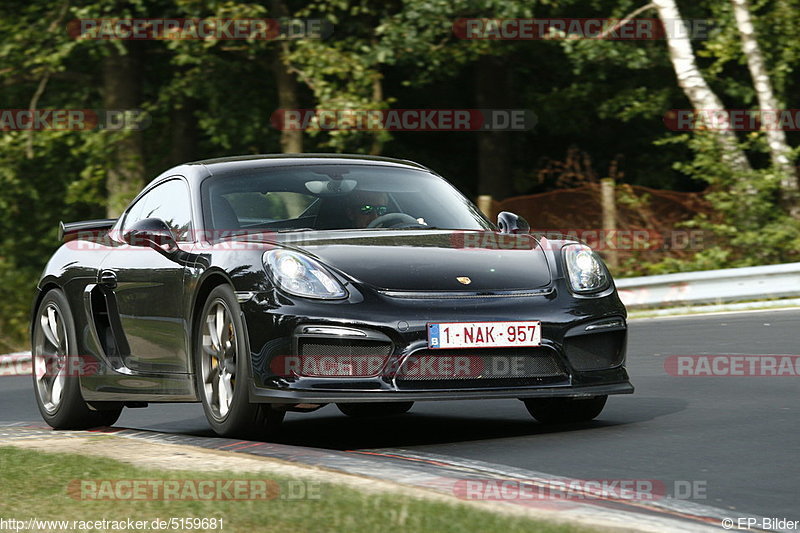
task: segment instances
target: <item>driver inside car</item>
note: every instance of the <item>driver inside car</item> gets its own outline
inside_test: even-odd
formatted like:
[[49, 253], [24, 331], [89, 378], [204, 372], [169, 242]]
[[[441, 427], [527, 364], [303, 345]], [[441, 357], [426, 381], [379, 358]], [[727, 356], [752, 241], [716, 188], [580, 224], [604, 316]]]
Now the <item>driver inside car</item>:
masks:
[[369, 224], [379, 217], [388, 213], [389, 206], [388, 205], [389, 201], [387, 193], [365, 191], [355, 191], [347, 197], [347, 206], [345, 211], [352, 228], [368, 228]]

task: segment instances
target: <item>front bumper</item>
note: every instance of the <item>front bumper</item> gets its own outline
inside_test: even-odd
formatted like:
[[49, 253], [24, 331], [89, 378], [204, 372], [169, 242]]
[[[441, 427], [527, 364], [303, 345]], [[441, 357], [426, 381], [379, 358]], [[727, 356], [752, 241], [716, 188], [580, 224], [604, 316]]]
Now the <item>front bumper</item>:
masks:
[[[557, 397], [583, 397], [633, 393], [624, 365], [627, 336], [626, 312], [614, 289], [594, 298], [577, 298], [566, 290], [554, 287], [534, 296], [458, 299], [429, 299], [399, 298], [378, 293], [359, 293], [349, 301], [319, 302], [289, 298], [276, 292], [259, 293], [242, 305], [250, 343], [252, 379], [249, 394], [251, 402], [298, 404]], [[534, 367], [550, 369], [541, 374], [516, 375], [508, 379], [487, 379], [484, 375], [466, 379], [438, 379], [415, 381], [399, 378], [399, 372], [408, 361], [422, 357], [437, 357], [441, 351], [428, 349], [426, 324], [438, 322], [482, 322], [537, 320], [542, 322], [542, 346], [526, 353], [520, 348], [514, 353], [535, 362]], [[362, 353], [369, 341], [386, 364], [374, 375], [335, 375], [325, 376], [276, 372], [274, 362], [286, 357], [305, 357], [304, 346], [314, 346], [312, 353], [331, 353], [345, 345], [350, 354]]]
[[592, 397], [604, 395], [629, 394], [634, 393], [634, 387], [628, 380], [617, 384], [561, 387], [518, 387], [506, 389], [485, 389], [471, 390], [457, 389], [445, 391], [339, 391], [279, 390], [251, 387], [250, 392], [250, 401], [254, 403], [315, 404], [336, 403], [399, 402], [412, 401], [478, 400], [501, 399], [515, 399], [569, 397]]

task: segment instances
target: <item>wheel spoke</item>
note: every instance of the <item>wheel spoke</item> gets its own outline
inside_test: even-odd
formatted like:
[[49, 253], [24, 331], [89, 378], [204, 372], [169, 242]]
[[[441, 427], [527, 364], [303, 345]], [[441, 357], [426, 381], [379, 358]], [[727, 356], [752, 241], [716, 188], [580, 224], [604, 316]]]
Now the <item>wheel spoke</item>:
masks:
[[66, 368], [61, 368], [58, 373], [55, 377], [52, 386], [50, 396], [51, 402], [55, 405], [59, 405], [61, 398], [66, 377]]
[[41, 320], [41, 327], [47, 341], [57, 350], [59, 349], [61, 344], [58, 337], [56, 322], [54, 315], [55, 311], [52, 307], [47, 309], [47, 313], [42, 315]]
[[216, 332], [217, 345], [220, 350], [224, 350], [223, 338], [224, 326], [225, 328], [224, 319], [225, 311], [223, 306], [218, 304], [216, 310], [216, 327], [215, 334]]
[[217, 382], [216, 375], [215, 373], [215, 377], [207, 376], [204, 380], [203, 387], [207, 401], [211, 404], [215, 395], [215, 390]]
[[220, 415], [223, 417], [227, 415], [233, 394], [232, 387], [230, 381], [231, 376], [223, 373], [220, 377], [218, 394], [219, 396], [219, 405]]
[[60, 337], [59, 336], [58, 319], [55, 308], [49, 306], [47, 310], [48, 316], [48, 323], [51, 330], [56, 340], [55, 346], [58, 347], [61, 345]]
[[207, 326], [209, 332], [210, 342], [211, 348], [217, 352], [220, 350], [221, 345], [217, 330], [215, 323], [215, 319], [213, 315], [209, 315], [206, 320]]

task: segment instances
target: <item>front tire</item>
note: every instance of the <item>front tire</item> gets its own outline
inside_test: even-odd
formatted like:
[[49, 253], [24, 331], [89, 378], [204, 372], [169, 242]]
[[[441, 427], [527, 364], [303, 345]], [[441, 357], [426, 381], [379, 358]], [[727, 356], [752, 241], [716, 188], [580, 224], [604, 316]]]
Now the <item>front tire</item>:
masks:
[[39, 410], [46, 423], [55, 429], [86, 429], [95, 427], [112, 425], [117, 421], [122, 411], [121, 407], [93, 410], [83, 399], [80, 389], [80, 375], [75, 375], [82, 365], [75, 364], [78, 352], [74, 321], [69, 304], [63, 292], [57, 289], [53, 289], [45, 294], [36, 313], [32, 330], [32, 375], [36, 401]]
[[248, 385], [250, 381], [250, 369], [247, 344], [238, 302], [230, 285], [220, 285], [212, 290], [204, 305], [195, 330], [195, 354], [194, 361], [198, 392], [207, 419], [212, 429], [220, 436], [250, 438], [259, 438], [278, 428], [285, 415], [285, 411], [274, 410], [269, 404], [250, 404], [248, 396]]
[[588, 398], [558, 398], [528, 399], [524, 400], [525, 405], [530, 414], [538, 421], [545, 424], [579, 422], [589, 421], [597, 417], [603, 409], [607, 400], [607, 395]]
[[412, 408], [414, 402], [380, 402], [378, 403], [343, 403], [337, 404], [338, 409], [344, 414], [351, 417], [373, 417], [394, 416], [406, 413]]

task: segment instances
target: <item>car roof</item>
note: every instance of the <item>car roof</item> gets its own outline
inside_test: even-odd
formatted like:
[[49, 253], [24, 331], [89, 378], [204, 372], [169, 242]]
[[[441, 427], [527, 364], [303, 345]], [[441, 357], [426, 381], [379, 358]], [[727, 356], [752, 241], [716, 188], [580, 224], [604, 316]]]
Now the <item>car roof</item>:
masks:
[[424, 166], [412, 161], [385, 157], [357, 154], [318, 154], [268, 154], [233, 156], [209, 159], [192, 162], [186, 165], [205, 165], [213, 174], [215, 170], [227, 170], [231, 167], [251, 167], [255, 168], [267, 166], [286, 166], [318, 163], [325, 164], [378, 164], [392, 166], [401, 166], [427, 170]]
[[375, 165], [396, 167], [433, 172], [427, 167], [409, 160], [359, 154], [327, 154], [311, 153], [307, 154], [266, 154], [233, 156], [200, 160], [183, 164], [172, 168], [164, 172], [151, 182], [152, 184], [170, 176], [181, 175], [191, 180], [201, 180], [212, 175], [240, 171], [255, 170], [268, 167], [322, 164], [328, 165], [335, 164], [354, 164]]

